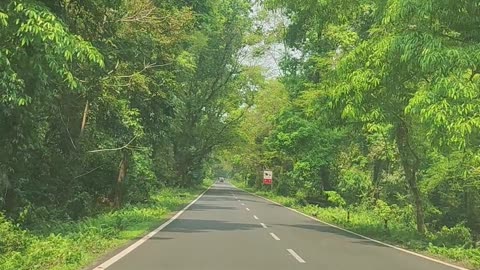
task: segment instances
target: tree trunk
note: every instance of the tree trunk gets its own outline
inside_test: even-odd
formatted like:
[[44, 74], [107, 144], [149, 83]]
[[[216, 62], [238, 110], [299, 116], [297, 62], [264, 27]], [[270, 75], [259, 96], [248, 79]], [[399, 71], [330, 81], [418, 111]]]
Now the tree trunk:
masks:
[[419, 233], [424, 234], [426, 230], [424, 220], [424, 214], [423, 203], [421, 198], [421, 194], [417, 184], [417, 168], [419, 161], [412, 149], [410, 148], [408, 135], [408, 130], [405, 125], [401, 123], [396, 129], [396, 141], [399, 152], [402, 165], [407, 183], [415, 205], [417, 230]]
[[330, 171], [328, 166], [326, 165], [320, 167], [320, 177], [323, 191], [324, 190], [332, 190], [332, 187], [330, 183]]
[[5, 194], [4, 198], [5, 202], [5, 210], [7, 214], [12, 214], [14, 213], [17, 206], [17, 195], [14, 189], [12, 188], [7, 188]]
[[82, 119], [81, 127], [80, 132], [80, 138], [83, 134], [84, 130], [86, 126], [87, 121], [87, 117], [89, 110], [89, 102], [87, 99], [86, 104], [84, 110], [83, 116]]
[[373, 194], [374, 203], [380, 198], [379, 185], [380, 179], [380, 175], [382, 171], [382, 160], [378, 159], [375, 159], [374, 162], [373, 169], [372, 182], [374, 187]]
[[128, 158], [127, 153], [123, 152], [123, 156], [121, 161], [119, 165], [119, 172], [116, 183], [115, 192], [115, 199], [114, 203], [116, 208], [120, 208], [120, 207], [122, 203], [123, 183], [127, 174], [128, 164]]

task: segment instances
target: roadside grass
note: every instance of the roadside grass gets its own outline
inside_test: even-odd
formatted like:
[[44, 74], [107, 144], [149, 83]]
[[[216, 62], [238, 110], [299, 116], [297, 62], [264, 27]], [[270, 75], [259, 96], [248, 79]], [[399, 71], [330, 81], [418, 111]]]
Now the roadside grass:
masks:
[[270, 191], [264, 191], [245, 186], [244, 183], [234, 182], [235, 186], [246, 191], [262, 196], [283, 205], [294, 209], [323, 221], [327, 222], [360, 234], [394, 245], [433, 257], [458, 264], [471, 269], [480, 270], [480, 249], [468, 247], [448, 247], [444, 245], [435, 245], [431, 241], [439, 237], [440, 232], [436, 233], [430, 233], [425, 236], [418, 234], [413, 223], [401, 222], [390, 219], [387, 231], [384, 227], [384, 223], [373, 210], [366, 209], [359, 207], [350, 210], [349, 220], [347, 218], [348, 214], [346, 209], [338, 207], [324, 208], [313, 205], [302, 206], [296, 198], [277, 195]]
[[40, 231], [32, 231], [22, 230], [7, 221], [0, 214], [0, 269], [5, 270], [41, 269], [70, 270], [81, 269], [90, 265], [110, 252], [126, 244], [135, 239], [139, 238], [159, 225], [169, 217], [173, 211], [179, 210], [190, 202], [210, 185], [212, 181], [206, 181], [202, 186], [186, 189], [178, 189], [166, 188], [154, 195], [148, 203], [137, 205], [128, 205], [119, 210], [89, 218], [79, 222], [60, 223]]

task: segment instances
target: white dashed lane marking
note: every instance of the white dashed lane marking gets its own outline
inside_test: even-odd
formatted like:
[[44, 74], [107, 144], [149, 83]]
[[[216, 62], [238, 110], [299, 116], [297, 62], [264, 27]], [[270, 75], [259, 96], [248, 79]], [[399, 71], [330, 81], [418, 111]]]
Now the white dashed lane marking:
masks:
[[287, 249], [288, 252], [300, 263], [306, 263], [305, 260], [302, 259], [295, 251], [291, 249]]
[[273, 233], [270, 233], [270, 234], [272, 237], [273, 238], [278, 241], [281, 239]]

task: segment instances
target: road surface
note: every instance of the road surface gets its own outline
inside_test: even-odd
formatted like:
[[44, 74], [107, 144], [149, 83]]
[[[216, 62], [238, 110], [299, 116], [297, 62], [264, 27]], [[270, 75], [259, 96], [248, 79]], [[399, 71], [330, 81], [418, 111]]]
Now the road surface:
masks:
[[107, 268], [111, 270], [182, 270], [193, 269], [216, 270], [289, 270], [294, 269], [329, 270], [450, 270], [454, 268], [397, 250], [359, 237], [323, 224], [285, 208], [239, 190], [227, 183], [217, 183], [186, 211], [154, 236]]

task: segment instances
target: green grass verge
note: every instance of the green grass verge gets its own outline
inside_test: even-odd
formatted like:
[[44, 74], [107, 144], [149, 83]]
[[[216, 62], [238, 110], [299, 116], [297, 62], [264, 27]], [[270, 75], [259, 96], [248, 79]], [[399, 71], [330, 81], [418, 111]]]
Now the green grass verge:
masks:
[[190, 202], [212, 183], [207, 181], [202, 186], [186, 189], [164, 189], [152, 197], [149, 203], [138, 205], [127, 206], [120, 210], [86, 219], [80, 222], [57, 225], [49, 229], [49, 233], [35, 233], [19, 229], [8, 222], [0, 216], [0, 270], [30, 270], [35, 269], [76, 270], [90, 265], [108, 253], [144, 235], [170, 217], [172, 212], [179, 210]]
[[470, 269], [480, 270], [480, 249], [472, 248], [436, 246], [430, 242], [428, 237], [420, 235], [415, 230], [414, 224], [408, 225], [402, 222], [390, 222], [388, 231], [384, 230], [383, 224], [374, 211], [367, 209], [357, 208], [351, 211], [349, 220], [347, 222], [347, 210], [342, 208], [324, 208], [311, 205], [303, 206], [299, 204], [296, 198], [281, 196], [275, 194], [269, 191], [256, 190], [250, 187], [246, 187], [244, 183], [236, 182], [235, 186], [244, 190], [261, 196], [324, 221], [363, 235], [414, 251], [433, 257], [461, 265]]

